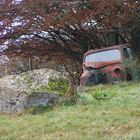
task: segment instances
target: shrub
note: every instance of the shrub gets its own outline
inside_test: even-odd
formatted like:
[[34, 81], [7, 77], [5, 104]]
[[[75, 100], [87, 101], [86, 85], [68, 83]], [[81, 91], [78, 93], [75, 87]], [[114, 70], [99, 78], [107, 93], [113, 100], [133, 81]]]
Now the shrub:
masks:
[[133, 62], [129, 67], [132, 73], [133, 80], [137, 80], [136, 81], [140, 80], [140, 64], [137, 60]]
[[127, 76], [128, 79], [126, 80], [133, 80], [137, 81], [140, 80], [140, 60], [138, 58], [131, 56], [133, 57], [129, 57], [131, 58], [125, 60], [123, 63], [125, 66], [126, 68], [127, 66], [127, 70], [128, 78]]
[[97, 91], [93, 94], [91, 95], [97, 100], [106, 100], [111, 98], [112, 97], [112, 93], [110, 93], [110, 92], [106, 90], [101, 90], [103, 91]]
[[92, 92], [92, 94], [93, 98], [99, 101], [106, 100], [108, 100], [114, 97], [115, 95], [115, 91], [110, 89], [109, 85], [108, 88], [105, 88], [104, 86], [100, 86]]

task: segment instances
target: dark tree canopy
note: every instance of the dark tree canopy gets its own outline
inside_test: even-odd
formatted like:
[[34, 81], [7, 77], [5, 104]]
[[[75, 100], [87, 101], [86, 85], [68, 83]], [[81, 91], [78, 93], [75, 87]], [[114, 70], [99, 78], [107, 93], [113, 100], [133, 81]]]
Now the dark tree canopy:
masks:
[[51, 58], [54, 57], [56, 58], [64, 56], [77, 61], [81, 62], [83, 54], [88, 50], [91, 49], [109, 46], [121, 43], [126, 43], [130, 41], [130, 36], [133, 30], [138, 24], [140, 16], [140, 2], [136, 0], [83, 0], [85, 1], [77, 0], [22, 0], [18, 1], [14, 0], [4, 0], [0, 2], [0, 21], [0, 35], [1, 53], [4, 48], [3, 54], [11, 55], [34, 56], [46, 55]]

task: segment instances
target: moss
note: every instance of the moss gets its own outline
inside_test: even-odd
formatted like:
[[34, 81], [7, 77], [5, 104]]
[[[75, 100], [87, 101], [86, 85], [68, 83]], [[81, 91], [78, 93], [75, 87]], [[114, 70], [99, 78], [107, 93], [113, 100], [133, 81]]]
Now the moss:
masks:
[[48, 85], [48, 89], [49, 91], [53, 91], [62, 93], [66, 93], [67, 89], [68, 89], [69, 85], [68, 81], [61, 78], [50, 78], [49, 81]]
[[54, 77], [56, 78], [52, 77], [54, 78], [50, 78], [48, 84], [49, 85], [43, 85], [38, 88], [37, 91], [42, 91], [43, 92], [48, 91], [46, 92], [52, 93], [65, 94], [68, 89], [69, 85], [68, 81], [62, 78], [58, 78]]

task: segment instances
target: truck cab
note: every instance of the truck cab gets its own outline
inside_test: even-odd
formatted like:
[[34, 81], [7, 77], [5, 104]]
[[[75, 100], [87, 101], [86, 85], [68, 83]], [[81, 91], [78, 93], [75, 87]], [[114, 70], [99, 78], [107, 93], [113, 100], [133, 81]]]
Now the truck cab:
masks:
[[125, 44], [123, 45], [118, 45], [101, 49], [91, 50], [86, 53], [85, 54], [83, 60], [83, 72], [80, 78], [80, 85], [83, 86], [91, 86], [99, 84], [111, 83], [115, 83], [121, 81], [128, 80], [132, 80], [132, 75], [130, 67], [131, 62], [132, 64], [133, 58], [133, 54], [129, 46], [130, 45]]

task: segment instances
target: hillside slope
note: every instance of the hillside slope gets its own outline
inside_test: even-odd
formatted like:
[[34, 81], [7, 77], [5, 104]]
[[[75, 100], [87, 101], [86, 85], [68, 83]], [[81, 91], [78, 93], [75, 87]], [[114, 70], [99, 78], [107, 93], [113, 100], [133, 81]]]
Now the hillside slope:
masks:
[[31, 109], [21, 114], [17, 114], [10, 116], [4, 115], [0, 115], [0, 140], [7, 140], [11, 139], [18, 140], [39, 140], [37, 139], [44, 140], [67, 140], [65, 139], [74, 140], [120, 140], [140, 140], [140, 83], [122, 83], [117, 85], [104, 85], [106, 86], [101, 85], [91, 88], [79, 89], [78, 97], [76, 105], [69, 105], [65, 103], [63, 106], [55, 107], [52, 109], [45, 108], [35, 109]]

